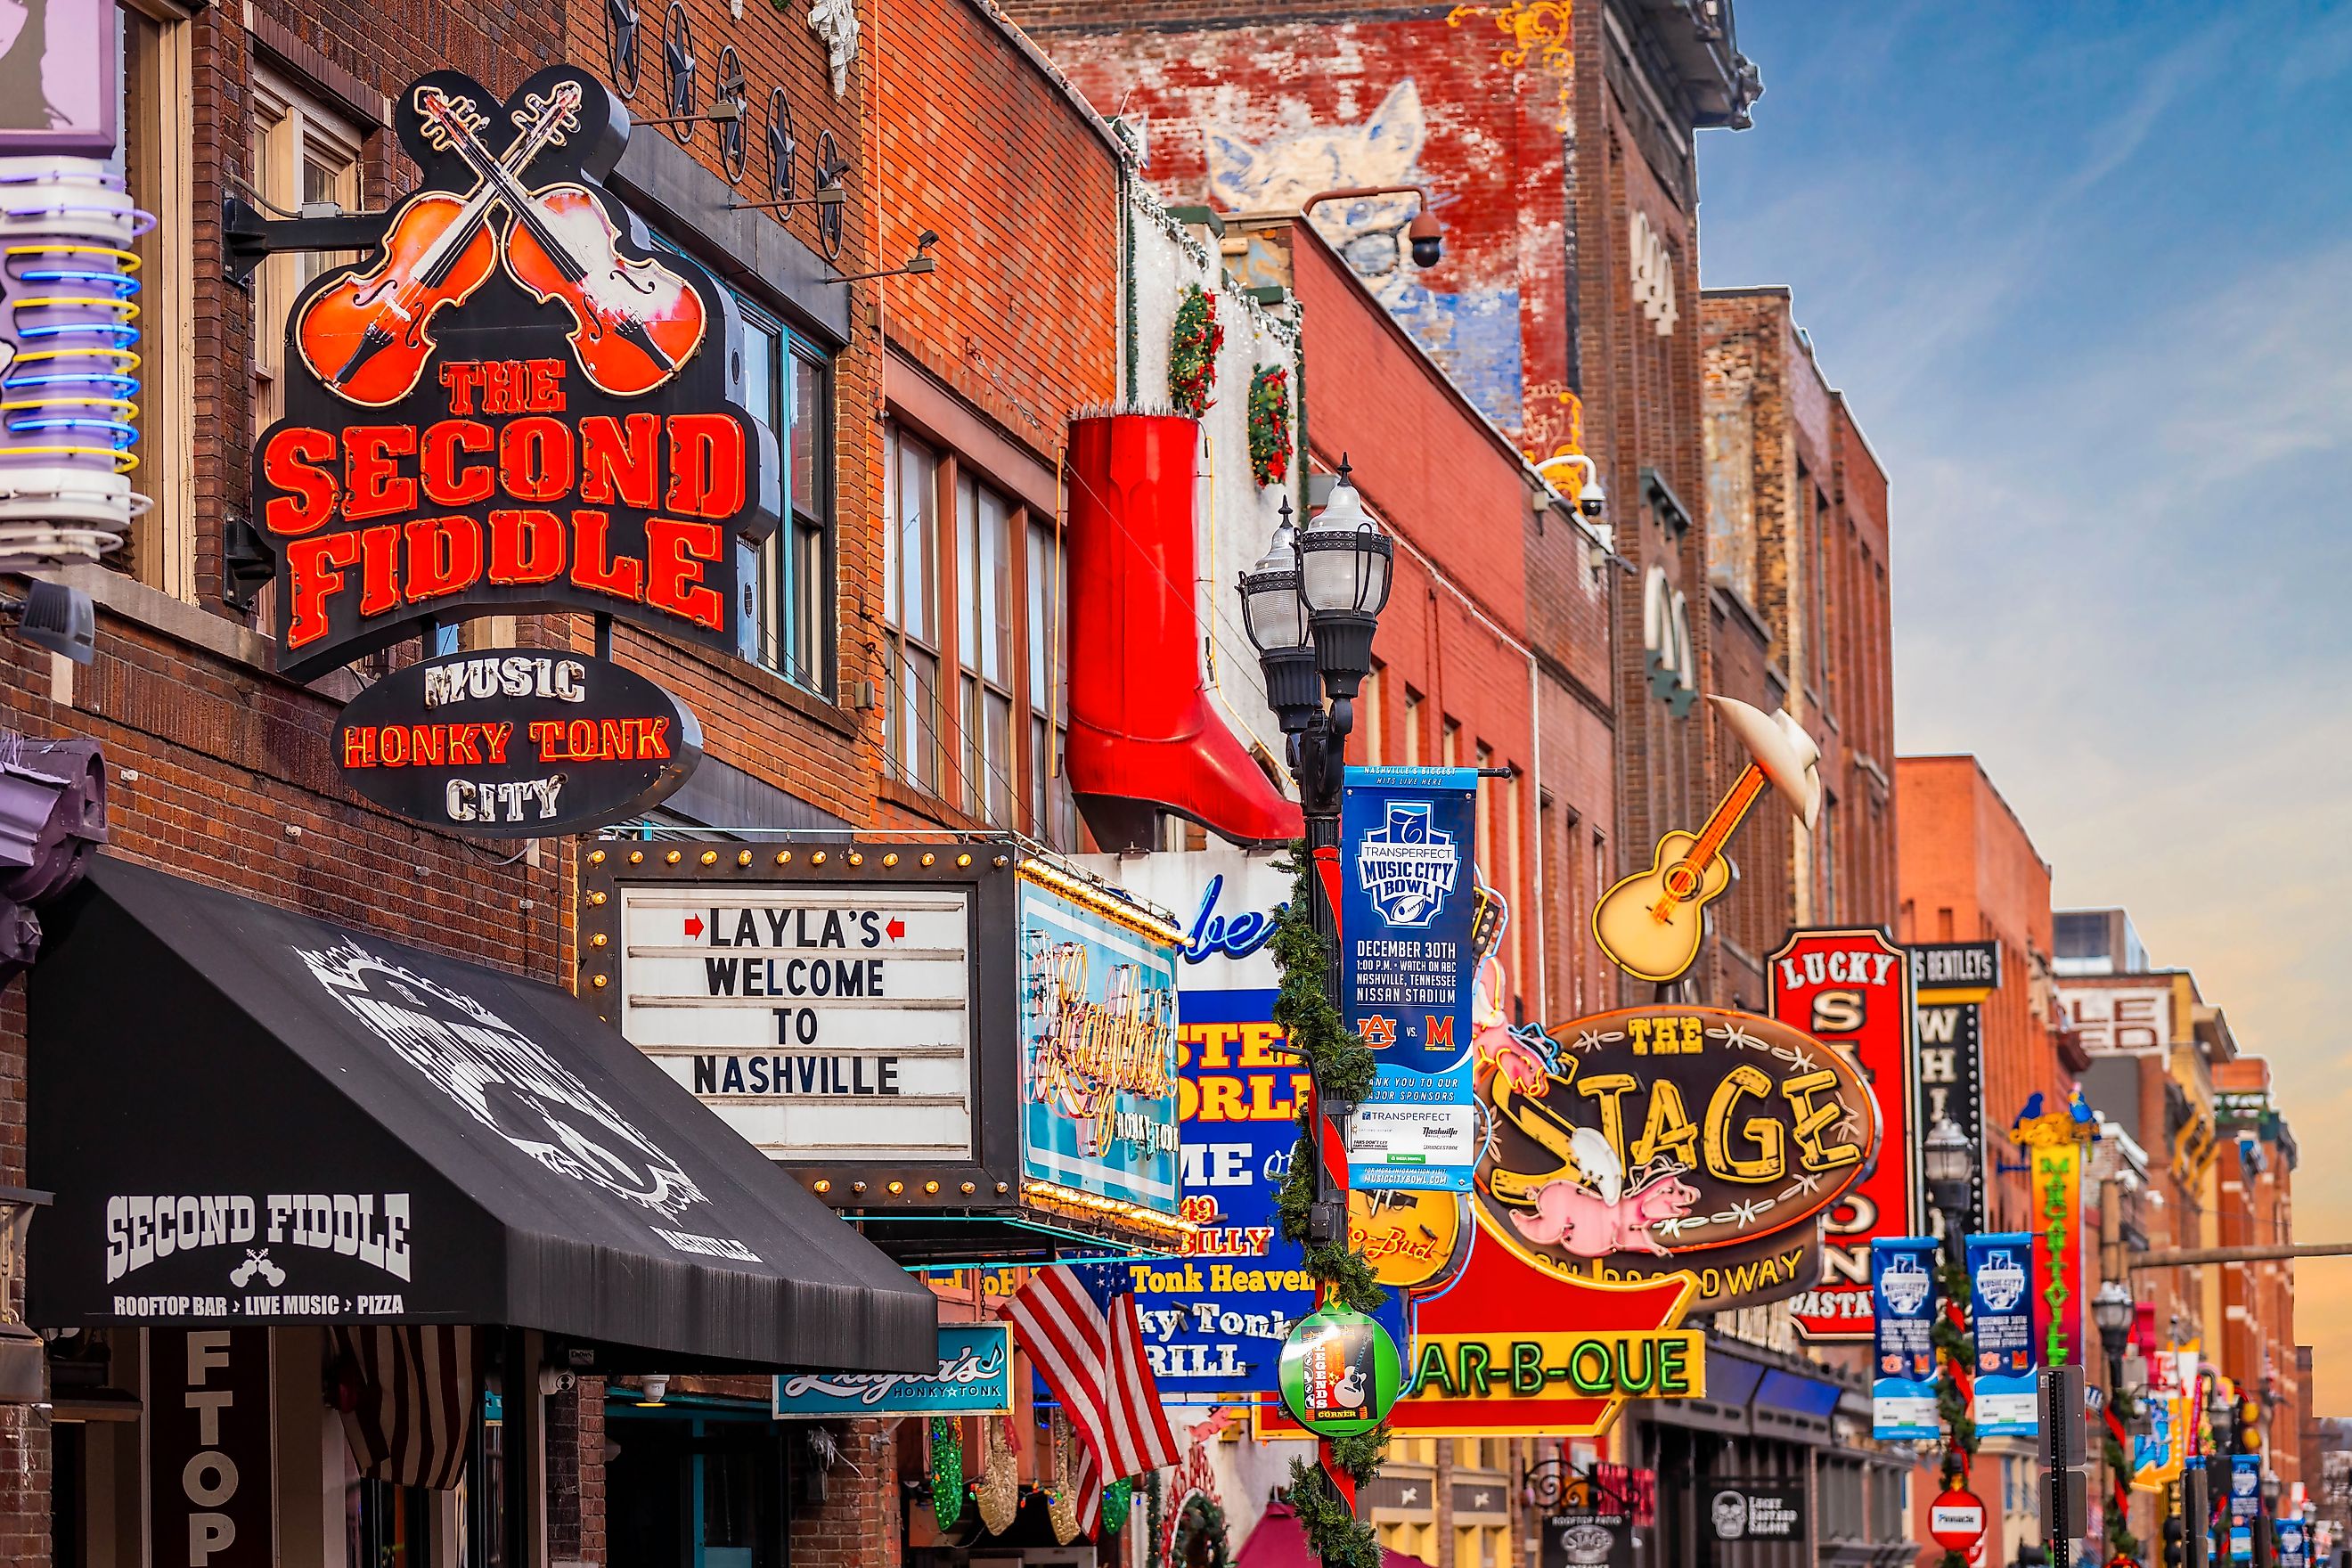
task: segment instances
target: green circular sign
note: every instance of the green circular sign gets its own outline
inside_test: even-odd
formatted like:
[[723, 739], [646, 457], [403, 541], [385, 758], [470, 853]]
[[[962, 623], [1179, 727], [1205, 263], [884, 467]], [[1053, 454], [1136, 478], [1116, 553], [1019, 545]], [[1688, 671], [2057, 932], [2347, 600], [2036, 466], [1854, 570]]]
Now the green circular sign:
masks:
[[1300, 1319], [1286, 1337], [1279, 1362], [1279, 1385], [1285, 1406], [1302, 1426], [1322, 1436], [1344, 1436], [1373, 1429], [1383, 1420], [1402, 1391], [1400, 1354], [1391, 1337], [1376, 1320], [1335, 1303]]

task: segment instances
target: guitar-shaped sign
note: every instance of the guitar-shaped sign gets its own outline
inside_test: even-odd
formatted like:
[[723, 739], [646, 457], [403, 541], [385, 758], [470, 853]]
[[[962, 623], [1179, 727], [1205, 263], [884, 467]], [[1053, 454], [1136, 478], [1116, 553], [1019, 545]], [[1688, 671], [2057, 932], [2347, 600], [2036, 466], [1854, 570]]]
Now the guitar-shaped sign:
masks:
[[1728, 887], [1732, 871], [1722, 849], [1769, 782], [1781, 793], [1797, 816], [1810, 827], [1819, 815], [1820, 796], [1817, 745], [1784, 710], [1769, 716], [1737, 700], [1711, 695], [1708, 700], [1754, 758], [1696, 834], [1673, 829], [1660, 838], [1651, 867], [1620, 880], [1598, 902], [1591, 920], [1595, 941], [1616, 965], [1640, 979], [1666, 984], [1681, 977], [1696, 960], [1704, 932], [1704, 907]]

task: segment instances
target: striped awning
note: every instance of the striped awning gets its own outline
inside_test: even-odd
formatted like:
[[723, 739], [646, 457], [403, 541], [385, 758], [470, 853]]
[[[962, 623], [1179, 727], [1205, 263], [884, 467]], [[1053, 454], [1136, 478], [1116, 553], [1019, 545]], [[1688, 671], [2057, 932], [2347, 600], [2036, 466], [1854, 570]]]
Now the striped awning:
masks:
[[331, 1331], [331, 1389], [358, 1468], [362, 1477], [405, 1486], [448, 1489], [457, 1486], [463, 1473], [473, 1411], [483, 1397], [478, 1331], [469, 1326], [405, 1325], [334, 1326]]

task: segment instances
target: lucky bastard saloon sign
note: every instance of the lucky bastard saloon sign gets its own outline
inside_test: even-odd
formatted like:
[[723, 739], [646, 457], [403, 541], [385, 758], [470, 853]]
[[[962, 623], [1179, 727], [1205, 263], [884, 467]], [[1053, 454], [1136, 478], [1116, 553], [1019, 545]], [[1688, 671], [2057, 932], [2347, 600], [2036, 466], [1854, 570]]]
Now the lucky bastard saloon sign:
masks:
[[625, 146], [629, 117], [606, 88], [573, 66], [541, 70], [504, 102], [457, 71], [432, 72], [400, 97], [394, 118], [403, 146], [423, 174], [374, 253], [320, 275], [289, 314], [285, 414], [257, 443], [252, 471], [256, 517], [280, 560], [279, 631], [283, 672], [304, 680], [417, 632], [420, 623], [478, 613], [583, 612], [618, 616], [720, 652], [735, 648], [740, 540], [758, 543], [776, 526], [778, 468], [774, 438], [744, 407], [738, 313], [728, 293], [691, 260], [652, 247], [643, 225], [600, 184]]

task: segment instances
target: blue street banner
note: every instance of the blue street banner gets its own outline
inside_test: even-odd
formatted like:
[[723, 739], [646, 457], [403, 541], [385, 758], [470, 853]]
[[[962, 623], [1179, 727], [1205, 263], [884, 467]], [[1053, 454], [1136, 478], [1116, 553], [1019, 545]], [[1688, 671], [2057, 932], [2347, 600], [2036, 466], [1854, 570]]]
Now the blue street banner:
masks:
[[2231, 1558], [2249, 1562], [2252, 1556], [2252, 1524], [2260, 1510], [2261, 1455], [2240, 1454], [2231, 1456], [2229, 1472], [2228, 1519]]
[[1474, 931], [1478, 895], [1475, 854], [1477, 776], [1475, 768], [1348, 768], [1342, 795], [1341, 843], [1342, 1016], [1372, 1047], [1378, 1066], [1374, 1086], [1349, 1121], [1350, 1183], [1369, 1190], [1422, 1189], [1468, 1192], [1476, 1162], [1471, 1037], [1477, 957]]
[[2275, 1524], [2275, 1536], [2279, 1568], [2309, 1568], [2309, 1541], [2306, 1527], [2301, 1520], [2282, 1519]]
[[1024, 1177], [1174, 1218], [1180, 1195], [1179, 1109], [1174, 1054], [1176, 1024], [1176, 948], [1137, 923], [1081, 901], [1024, 873], [1019, 886], [1020, 1017], [1023, 1059], [1023, 1169]]
[[2250, 1528], [2260, 1509], [2261, 1456], [2253, 1454], [2231, 1455], [2229, 1475], [2229, 1516], [2232, 1529]]
[[1871, 1268], [1874, 1312], [1874, 1436], [1879, 1439], [1933, 1439], [1940, 1436], [1932, 1328], [1937, 1308], [1937, 1241], [1926, 1237], [1877, 1238], [1871, 1241]]
[[1008, 1326], [999, 1323], [940, 1323], [938, 1328], [938, 1370], [933, 1374], [821, 1373], [778, 1376], [773, 1381], [772, 1413], [777, 1418], [887, 1415], [961, 1415], [1010, 1413], [1013, 1406]]
[[1973, 1234], [1966, 1238], [1966, 1260], [1971, 1282], [1970, 1327], [1977, 1355], [1973, 1415], [1981, 1436], [2035, 1436], [2039, 1432], [2037, 1383], [2039, 1347], [2036, 1338], [2032, 1269], [2034, 1238], [2031, 1233]]

